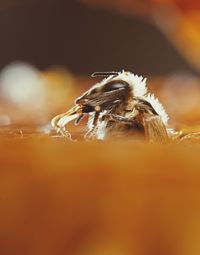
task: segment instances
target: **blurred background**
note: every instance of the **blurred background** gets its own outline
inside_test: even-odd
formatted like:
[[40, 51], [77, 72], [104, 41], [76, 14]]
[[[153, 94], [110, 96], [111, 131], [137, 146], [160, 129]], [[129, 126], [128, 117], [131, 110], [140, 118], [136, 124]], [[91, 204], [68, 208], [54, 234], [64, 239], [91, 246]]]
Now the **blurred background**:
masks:
[[[199, 54], [197, 46], [199, 34], [198, 33], [198, 9], [189, 0], [182, 4], [178, 1], [154, 1], [150, 0], [140, 1], [88, 1], [88, 5], [78, 0], [72, 1], [56, 0], [28, 1], [12, 1], [8, 0], [2, 3], [0, 20], [1, 42], [0, 56], [1, 54], [0, 67], [1, 69], [11, 62], [18, 60], [25, 61], [32, 64], [41, 70], [45, 70], [50, 67], [55, 66], [60, 66], [66, 68], [76, 74], [83, 75], [87, 75], [97, 70], [120, 70], [122, 69], [131, 70], [137, 73], [147, 75], [164, 75], [176, 72], [190, 72], [194, 74], [198, 73], [200, 66], [200, 61], [196, 59]], [[194, 40], [191, 46], [191, 36]], [[185, 24], [185, 31], [182, 30]], [[186, 48], [187, 44], [191, 49]], [[189, 25], [194, 25], [190, 29]]]
[[13, 124], [22, 125], [32, 124], [47, 125], [55, 114], [65, 110], [73, 104], [73, 99], [95, 82], [89, 75], [95, 71], [119, 71], [124, 69], [148, 78], [150, 89], [161, 99], [171, 118], [171, 124], [183, 128], [188, 125], [198, 126], [200, 117], [199, 109], [200, 95], [199, 73], [200, 69], [200, 3], [196, 0], [128, 0], [106, 1], [90, 0], [81, 1], [47, 0], [5, 0], [0, 0], [0, 30], [1, 34], [0, 53], [0, 125], [4, 126]]

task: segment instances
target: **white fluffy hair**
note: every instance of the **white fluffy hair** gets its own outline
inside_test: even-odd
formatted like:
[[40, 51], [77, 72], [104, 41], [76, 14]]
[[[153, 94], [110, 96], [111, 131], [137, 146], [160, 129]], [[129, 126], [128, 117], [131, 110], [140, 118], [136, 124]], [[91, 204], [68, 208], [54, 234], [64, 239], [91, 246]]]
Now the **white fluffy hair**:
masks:
[[169, 118], [164, 108], [157, 98], [154, 95], [154, 94], [147, 93], [147, 79], [140, 76], [134, 74], [130, 72], [127, 72], [123, 70], [122, 72], [119, 72], [117, 76], [114, 76], [112, 75], [107, 78], [104, 79], [100, 82], [93, 86], [94, 87], [92, 88], [97, 87], [104, 85], [110, 81], [118, 80], [122, 80], [126, 82], [131, 86], [133, 91], [133, 95], [136, 97], [140, 97], [145, 100], [149, 102], [162, 119], [162, 120], [165, 125], [167, 125]]

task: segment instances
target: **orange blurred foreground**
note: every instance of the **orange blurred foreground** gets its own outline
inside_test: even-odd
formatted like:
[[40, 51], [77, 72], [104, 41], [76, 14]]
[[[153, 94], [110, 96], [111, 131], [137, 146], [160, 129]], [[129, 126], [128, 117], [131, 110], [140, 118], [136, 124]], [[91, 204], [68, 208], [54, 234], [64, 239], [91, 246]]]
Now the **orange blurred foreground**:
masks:
[[1, 135], [0, 150], [0, 254], [5, 255], [116, 255], [161, 255], [170, 254], [183, 255], [200, 254], [199, 238], [200, 234], [200, 164], [199, 157], [200, 145], [169, 145], [149, 144], [135, 141], [83, 142], [73, 143], [61, 138], [53, 138], [43, 134], [28, 135], [23, 138], [20, 134], [7, 138]]

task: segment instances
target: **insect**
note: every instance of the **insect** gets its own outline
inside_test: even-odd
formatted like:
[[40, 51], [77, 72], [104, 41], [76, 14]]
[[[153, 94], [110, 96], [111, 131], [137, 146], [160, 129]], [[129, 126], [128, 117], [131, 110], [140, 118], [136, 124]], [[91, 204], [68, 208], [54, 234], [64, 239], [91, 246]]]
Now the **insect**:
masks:
[[134, 75], [133, 73], [123, 71], [121, 72], [98, 72], [93, 74], [92, 77], [100, 76], [105, 78], [101, 82], [97, 83], [82, 95], [75, 100], [75, 106], [68, 111], [53, 118], [51, 123], [58, 133], [65, 137], [71, 139], [71, 134], [67, 131], [66, 126], [70, 121], [75, 120], [75, 125], [79, 124], [84, 117], [88, 115], [88, 129], [84, 139], [100, 139], [102, 140], [110, 137], [127, 136], [136, 136], [141, 135], [150, 141], [157, 141], [166, 142], [174, 135], [173, 130], [168, 127], [168, 116], [158, 99], [152, 94], [148, 93], [145, 79], [141, 76]]

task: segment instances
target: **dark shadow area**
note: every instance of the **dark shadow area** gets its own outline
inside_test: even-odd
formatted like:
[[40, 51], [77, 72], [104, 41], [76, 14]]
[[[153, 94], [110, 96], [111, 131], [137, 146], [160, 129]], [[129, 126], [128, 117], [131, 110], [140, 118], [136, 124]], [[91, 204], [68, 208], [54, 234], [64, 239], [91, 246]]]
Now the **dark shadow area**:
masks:
[[51, 0], [51, 1], [24, 3], [15, 7], [5, 9], [0, 12], [0, 31], [1, 35], [0, 52], [0, 68], [13, 61], [20, 60], [27, 61], [42, 69], [55, 65], [63, 66], [76, 73], [81, 74], [87, 74], [96, 71], [118, 70], [125, 69], [141, 74], [165, 74], [178, 71], [185, 71], [194, 72], [184, 59], [181, 57], [173, 47], [156, 27], [137, 17], [126, 17], [110, 11], [102, 10], [88, 7], [76, 1]]

